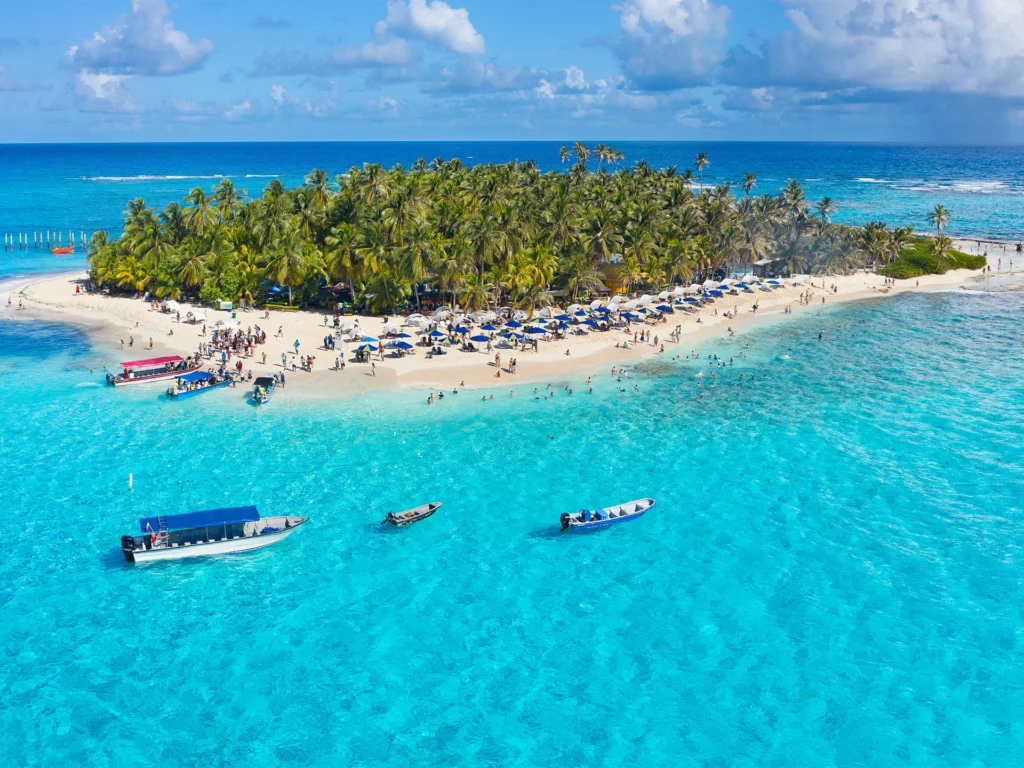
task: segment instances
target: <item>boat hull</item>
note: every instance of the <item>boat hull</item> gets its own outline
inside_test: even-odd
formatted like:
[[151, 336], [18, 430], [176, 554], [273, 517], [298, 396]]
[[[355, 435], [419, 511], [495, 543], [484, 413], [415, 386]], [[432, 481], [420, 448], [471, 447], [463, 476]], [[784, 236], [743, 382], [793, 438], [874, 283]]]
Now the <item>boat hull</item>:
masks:
[[609, 512], [613, 510], [618, 513], [624, 505], [596, 510], [602, 514], [602, 519], [585, 521], [576, 520], [576, 515], [563, 515], [562, 524], [562, 531], [570, 533], [585, 533], [599, 530], [638, 519], [655, 507], [656, 503], [654, 499], [645, 499], [634, 502], [630, 502], [626, 504], [643, 505], [643, 507], [625, 514], [618, 514], [614, 517], [609, 517]]
[[[439, 501], [435, 503], [431, 503], [420, 508], [415, 508], [394, 516], [390, 515], [383, 522], [391, 525], [395, 527], [403, 527], [426, 519], [433, 515], [442, 505]], [[406, 519], [400, 516], [412, 511], [414, 514]]]
[[217, 384], [198, 389], [179, 392], [175, 393], [170, 389], [167, 394], [169, 399], [174, 400], [180, 400], [187, 399], [193, 396], [214, 390], [226, 387], [231, 384], [230, 379]]
[[125, 379], [118, 376], [108, 375], [107, 382], [116, 387], [134, 384], [141, 384], [159, 381], [173, 380], [187, 373], [193, 372], [199, 368], [194, 367], [186, 370], [179, 370], [151, 376]]
[[281, 541], [289, 536], [307, 521], [303, 520], [291, 527], [267, 534], [170, 547], [164, 547], [153, 549], [137, 549], [133, 551], [124, 550], [126, 556], [136, 563], [142, 563], [240, 553], [263, 548]]

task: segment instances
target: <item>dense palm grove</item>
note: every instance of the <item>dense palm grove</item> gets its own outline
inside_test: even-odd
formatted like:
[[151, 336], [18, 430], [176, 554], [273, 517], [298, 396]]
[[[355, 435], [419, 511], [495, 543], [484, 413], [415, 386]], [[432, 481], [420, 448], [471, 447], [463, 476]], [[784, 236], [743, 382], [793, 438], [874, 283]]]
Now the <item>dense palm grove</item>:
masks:
[[286, 190], [276, 179], [254, 200], [226, 179], [209, 195], [197, 187], [186, 199], [157, 213], [138, 198], [128, 205], [123, 236], [111, 239], [100, 231], [91, 240], [89, 260], [93, 279], [100, 285], [124, 291], [148, 291], [157, 298], [234, 299], [258, 304], [275, 291], [298, 303], [315, 299], [325, 284], [347, 283], [356, 302], [383, 311], [418, 302], [425, 290], [468, 308], [508, 303], [532, 310], [557, 289], [575, 300], [603, 290], [609, 276], [628, 289], [659, 289], [673, 283], [687, 283], [768, 258], [776, 272], [834, 273], [892, 261], [912, 238], [909, 229], [892, 229], [875, 222], [860, 230], [830, 223], [836, 206], [827, 198], [812, 204], [795, 180], [776, 194], [755, 194], [757, 179], [749, 173], [739, 189], [702, 184], [708, 157], [702, 153], [691, 170], [653, 169], [641, 160], [630, 169], [618, 169], [622, 154], [602, 144], [592, 149], [579, 143], [562, 151], [563, 172], [541, 173], [533, 162], [469, 167], [456, 160], [419, 161], [409, 169], [364, 165], [334, 179], [323, 170], [312, 170], [301, 187]]

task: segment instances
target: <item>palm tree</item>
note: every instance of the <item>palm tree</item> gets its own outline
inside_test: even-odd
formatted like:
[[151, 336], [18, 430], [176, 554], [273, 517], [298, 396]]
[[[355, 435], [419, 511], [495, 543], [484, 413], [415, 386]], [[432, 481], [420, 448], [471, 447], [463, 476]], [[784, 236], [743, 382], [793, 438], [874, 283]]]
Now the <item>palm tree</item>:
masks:
[[744, 177], [743, 186], [745, 193], [748, 197], [753, 189], [757, 186], [756, 174], [752, 172], [747, 172]]
[[307, 249], [298, 231], [294, 229], [286, 229], [274, 242], [266, 268], [267, 276], [277, 284], [288, 288], [288, 300], [291, 305], [293, 294], [293, 288], [300, 286], [305, 280], [307, 273]]
[[815, 205], [815, 210], [819, 219], [819, 234], [823, 234], [826, 227], [831, 221], [831, 216], [836, 212], [836, 206], [834, 202], [831, 198], [826, 196]]
[[695, 159], [695, 166], [700, 175], [700, 190], [703, 194], [703, 173], [705, 168], [709, 167], [710, 163], [708, 156], [704, 151], [698, 153]]
[[929, 212], [927, 217], [930, 224], [934, 226], [937, 231], [937, 235], [941, 235], [949, 221], [950, 217], [949, 211], [942, 204], [937, 204], [932, 211]]
[[[937, 265], [940, 270], [946, 271], [951, 263], [954, 263], [952, 258], [953, 244], [952, 239], [943, 234], [939, 234], [935, 239], [934, 244], [934, 252], [937, 257]], [[942, 269], [945, 264], [946, 269]]]
[[190, 206], [186, 215], [186, 219], [189, 231], [193, 234], [202, 237], [216, 222], [216, 214], [210, 199], [201, 188], [195, 187], [186, 199]]

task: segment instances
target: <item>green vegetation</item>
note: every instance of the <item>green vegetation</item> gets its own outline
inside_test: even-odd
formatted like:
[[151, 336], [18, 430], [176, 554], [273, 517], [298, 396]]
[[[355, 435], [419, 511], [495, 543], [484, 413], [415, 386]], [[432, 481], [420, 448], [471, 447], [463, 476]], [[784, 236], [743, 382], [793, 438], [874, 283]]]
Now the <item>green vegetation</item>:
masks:
[[[911, 240], [910, 231], [873, 223], [862, 230], [831, 223], [836, 205], [827, 198], [812, 205], [796, 180], [776, 194], [751, 195], [758, 181], [747, 173], [739, 199], [728, 185], [704, 188], [703, 171], [711, 164], [706, 154], [699, 153], [691, 170], [653, 169], [641, 160], [631, 168], [619, 168], [623, 154], [607, 146], [576, 144], [559, 152], [564, 171], [541, 173], [533, 162], [468, 167], [458, 160], [417, 161], [410, 169], [366, 165], [334, 178], [322, 170], [312, 170], [301, 187], [287, 190], [275, 179], [254, 199], [225, 179], [209, 194], [197, 187], [185, 200], [156, 212], [138, 198], [128, 204], [123, 234], [115, 238], [98, 231], [90, 244], [91, 276], [98, 284], [122, 291], [149, 291], [154, 297], [301, 304], [316, 301], [325, 283], [347, 282], [358, 305], [385, 312], [419, 302], [422, 293], [469, 308], [510, 304], [530, 311], [550, 300], [549, 290], [562, 290], [573, 300], [601, 290], [652, 290], [720, 275], [732, 268], [771, 258], [773, 272], [836, 273], [891, 263]], [[935, 218], [941, 232], [949, 213]]]
[[985, 266], [986, 261], [983, 256], [974, 256], [952, 249], [950, 243], [940, 241], [949, 239], [942, 235], [938, 238], [919, 238], [903, 249], [898, 257], [885, 267], [879, 270], [879, 273], [892, 278], [905, 279], [917, 277], [928, 274], [942, 274], [951, 269], [979, 269]]

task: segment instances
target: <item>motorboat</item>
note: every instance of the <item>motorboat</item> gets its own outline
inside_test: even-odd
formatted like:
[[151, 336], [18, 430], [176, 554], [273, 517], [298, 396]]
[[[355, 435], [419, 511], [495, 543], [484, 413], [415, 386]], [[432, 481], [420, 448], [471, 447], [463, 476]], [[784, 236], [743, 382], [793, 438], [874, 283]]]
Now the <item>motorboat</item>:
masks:
[[619, 505], [595, 510], [584, 509], [575, 514], [563, 513], [560, 518], [562, 531], [579, 532], [600, 529], [638, 518], [655, 506], [655, 498], [646, 498]]
[[177, 400], [186, 399], [202, 393], [229, 386], [234, 382], [230, 375], [221, 376], [208, 371], [194, 371], [177, 377], [173, 385], [167, 389], [167, 398]]
[[442, 502], [433, 502], [398, 513], [388, 512], [387, 516], [381, 523], [381, 525], [390, 524], [396, 527], [401, 527], [407, 525], [426, 519], [432, 515], [442, 506]]
[[51, 252], [53, 255], [62, 256], [69, 255], [73, 254], [75, 249], [74, 246], [65, 246], [67, 247], [51, 248]]
[[261, 517], [255, 506], [200, 511], [182, 514], [143, 518], [138, 521], [142, 535], [121, 537], [121, 547], [126, 561], [138, 563], [243, 552], [265, 547], [287, 538], [297, 528], [308, 521], [308, 517], [288, 516]]
[[275, 378], [268, 376], [260, 376], [255, 379], [253, 389], [251, 396], [252, 400], [258, 405], [266, 404], [271, 398], [277, 386], [277, 382]]
[[166, 356], [149, 359], [125, 362], [121, 364], [122, 374], [107, 373], [106, 378], [107, 383], [114, 386], [143, 383], [177, 378], [181, 375], [199, 369], [199, 364], [191, 360], [187, 360], [179, 356]]

